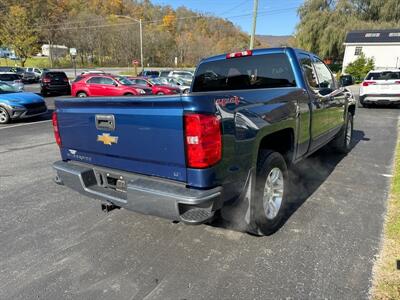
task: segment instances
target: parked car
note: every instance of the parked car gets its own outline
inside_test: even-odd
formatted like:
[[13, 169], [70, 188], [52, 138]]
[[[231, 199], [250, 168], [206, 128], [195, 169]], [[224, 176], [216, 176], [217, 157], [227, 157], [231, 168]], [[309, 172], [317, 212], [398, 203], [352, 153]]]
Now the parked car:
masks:
[[58, 100], [53, 117], [54, 134], [60, 149], [61, 160], [52, 165], [57, 173], [55, 181], [83, 194], [103, 201], [105, 208], [122, 207], [145, 214], [158, 216], [191, 224], [199, 224], [221, 217], [241, 230], [259, 235], [272, 234], [284, 223], [291, 203], [299, 193], [295, 182], [290, 180], [289, 168], [329, 143], [334, 150], [344, 154], [352, 149], [353, 119], [356, 110], [354, 97], [347, 89], [339, 86], [330, 70], [318, 56], [302, 50], [285, 47], [281, 48], [251, 50], [221, 55], [202, 60], [197, 68], [189, 96], [172, 95], [144, 101], [139, 97], [132, 97], [123, 102], [94, 99], [87, 103], [82, 101]]
[[391, 70], [378, 70], [370, 71], [367, 75], [363, 82], [361, 83], [359, 100], [360, 106], [367, 107], [371, 106], [373, 104], [400, 104], [400, 69], [393, 69]]
[[48, 95], [53, 94], [70, 95], [71, 91], [71, 89], [69, 81], [67, 76], [65, 72], [57, 71], [46, 71], [48, 72], [43, 72], [41, 79], [40, 85], [41, 89], [41, 94], [45, 96]]
[[136, 77], [132, 77], [128, 76], [127, 78], [132, 82], [139, 85], [144, 85], [151, 88], [152, 90], [153, 95], [166, 95], [179, 94], [180, 92], [180, 88], [169, 85], [164, 84], [160, 82], [158, 78], [152, 78]]
[[343, 75], [341, 76], [340, 77], [340, 83], [343, 87], [345, 86], [349, 86], [354, 84], [354, 78], [350, 75]]
[[[33, 73], [35, 76], [35, 81], [38, 82], [39, 82], [39, 81], [44, 70], [43, 70], [39, 68], [32, 67], [29, 67], [25, 68], [25, 71], [31, 73]], [[45, 70], [47, 70], [46, 68]]]
[[80, 74], [83, 75], [98, 74], [106, 74], [106, 72], [101, 70], [86, 70], [88, 71], [84, 71]]
[[42, 97], [34, 93], [22, 92], [14, 87], [4, 82], [0, 82], [0, 124], [4, 124], [8, 123], [13, 120], [32, 117], [44, 114], [48, 111], [45, 103]]
[[183, 94], [188, 94], [190, 90], [190, 84], [189, 84], [181, 79], [180, 78], [164, 77], [159, 77], [158, 80], [163, 84], [170, 85], [176, 87], [178, 87]]
[[88, 75], [84, 75], [76, 79], [72, 84], [72, 96], [80, 97], [103, 96], [122, 96], [145, 95], [150, 93], [149, 89], [144, 87], [142, 88], [137, 86], [133, 83], [124, 77], [120, 76], [116, 76], [109, 74], [90, 74]]
[[168, 77], [178, 78], [186, 80], [190, 82], [192, 81], [194, 73], [190, 71], [174, 70], [172, 70], [168, 75]]
[[138, 74], [139, 77], [144, 77], [155, 78], [160, 76], [160, 72], [158, 71], [150, 70], [146, 70], [148, 71], [143, 71]]
[[13, 72], [21, 76], [21, 80], [25, 83], [32, 83], [37, 81], [36, 76], [33, 72], [27, 72], [24, 68], [20, 67], [11, 67], [9, 72]]
[[170, 75], [171, 70], [162, 70], [161, 72], [160, 70], [159, 77], [168, 77], [169, 73]]
[[22, 76], [19, 75], [13, 72], [0, 72], [0, 81], [3, 82], [4, 82], [12, 86], [17, 90], [19, 91], [23, 91], [24, 89], [24, 84], [22, 81]]

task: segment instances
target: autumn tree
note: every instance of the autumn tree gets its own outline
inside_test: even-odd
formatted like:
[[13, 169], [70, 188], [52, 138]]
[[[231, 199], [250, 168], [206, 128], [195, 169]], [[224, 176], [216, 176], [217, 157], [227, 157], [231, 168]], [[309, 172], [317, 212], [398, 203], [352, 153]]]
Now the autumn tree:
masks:
[[2, 43], [13, 49], [15, 53], [21, 60], [21, 65], [24, 66], [27, 59], [38, 52], [38, 36], [32, 18], [25, 7], [18, 5], [9, 6], [9, 10], [2, 18], [2, 24], [0, 27], [0, 38]]

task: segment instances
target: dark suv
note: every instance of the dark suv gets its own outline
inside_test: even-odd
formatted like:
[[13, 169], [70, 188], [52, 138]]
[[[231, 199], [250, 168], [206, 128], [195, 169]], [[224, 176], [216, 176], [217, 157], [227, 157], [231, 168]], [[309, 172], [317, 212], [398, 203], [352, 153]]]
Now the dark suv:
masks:
[[54, 71], [43, 72], [41, 79], [41, 94], [45, 96], [53, 93], [66, 95], [70, 95], [71, 91], [70, 83], [69, 82], [68, 78], [64, 72]]

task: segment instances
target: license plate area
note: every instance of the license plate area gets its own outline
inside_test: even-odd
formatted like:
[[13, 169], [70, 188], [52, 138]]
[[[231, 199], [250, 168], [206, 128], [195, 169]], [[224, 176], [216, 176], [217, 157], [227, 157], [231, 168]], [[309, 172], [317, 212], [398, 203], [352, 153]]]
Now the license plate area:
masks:
[[97, 182], [97, 184], [101, 187], [112, 190], [122, 192], [127, 192], [127, 182], [124, 176], [107, 172], [103, 172], [95, 170], [95, 174]]

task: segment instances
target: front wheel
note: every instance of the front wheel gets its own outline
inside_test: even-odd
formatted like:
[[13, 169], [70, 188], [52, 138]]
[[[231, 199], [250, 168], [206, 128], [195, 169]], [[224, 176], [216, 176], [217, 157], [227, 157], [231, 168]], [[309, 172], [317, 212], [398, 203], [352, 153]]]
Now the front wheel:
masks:
[[255, 222], [257, 226], [257, 234], [262, 235], [269, 235], [277, 231], [283, 223], [288, 206], [289, 184], [288, 171], [286, 163], [282, 155], [271, 150], [262, 150], [258, 164], [256, 182], [256, 188], [253, 200], [254, 206]]
[[164, 93], [162, 92], [158, 92], [157, 95], [164, 95]]
[[10, 117], [6, 109], [2, 107], [0, 107], [0, 124], [6, 124], [10, 121]]
[[347, 154], [351, 150], [353, 138], [353, 133], [354, 125], [353, 116], [349, 111], [346, 122], [342, 129], [341, 130], [332, 142], [332, 145], [335, 150], [340, 153]]
[[88, 95], [84, 92], [78, 92], [77, 95], [77, 97], [82, 98], [88, 97], [86, 96]]

